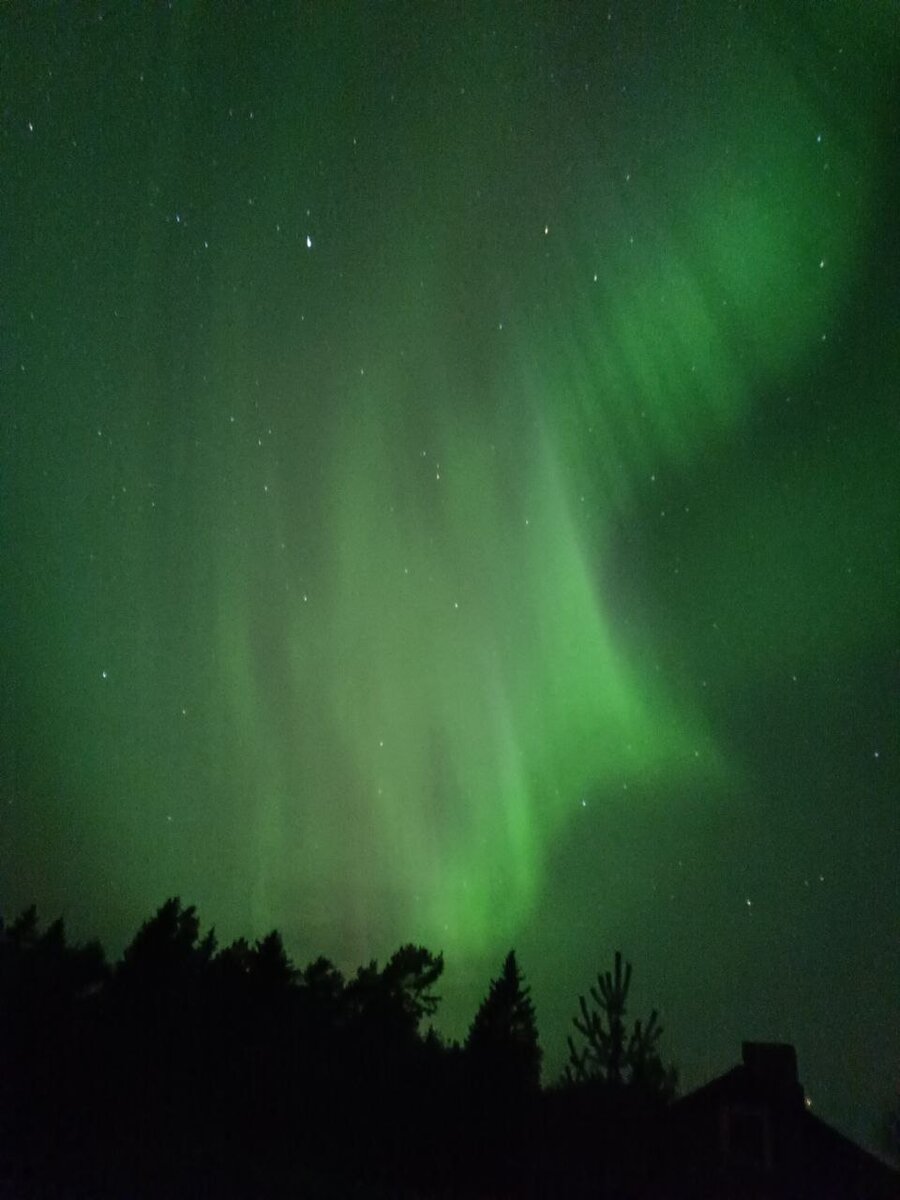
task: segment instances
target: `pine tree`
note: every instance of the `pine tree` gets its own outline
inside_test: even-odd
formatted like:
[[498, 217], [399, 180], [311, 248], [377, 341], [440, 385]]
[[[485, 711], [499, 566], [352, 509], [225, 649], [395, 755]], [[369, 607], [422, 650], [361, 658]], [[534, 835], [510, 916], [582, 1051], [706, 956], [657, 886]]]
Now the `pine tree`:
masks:
[[501, 1087], [521, 1091], [535, 1091], [539, 1088], [542, 1052], [539, 1044], [534, 1007], [514, 952], [510, 951], [505, 960], [500, 976], [491, 982], [488, 994], [482, 1002], [471, 1025], [465, 1044], [467, 1054], [480, 1071], [489, 1076]]
[[650, 1095], [671, 1099], [676, 1087], [676, 1070], [663, 1067], [658, 1047], [663, 1030], [654, 1009], [646, 1023], [638, 1019], [629, 1031], [626, 1024], [627, 1000], [632, 974], [632, 964], [622, 962], [622, 953], [616, 950], [613, 970], [597, 976], [597, 985], [589, 990], [595, 1007], [590, 1007], [585, 996], [579, 996], [580, 1016], [572, 1020], [584, 1042], [580, 1050], [569, 1036], [569, 1062], [564, 1075], [568, 1082], [596, 1081], [615, 1088], [626, 1085]]

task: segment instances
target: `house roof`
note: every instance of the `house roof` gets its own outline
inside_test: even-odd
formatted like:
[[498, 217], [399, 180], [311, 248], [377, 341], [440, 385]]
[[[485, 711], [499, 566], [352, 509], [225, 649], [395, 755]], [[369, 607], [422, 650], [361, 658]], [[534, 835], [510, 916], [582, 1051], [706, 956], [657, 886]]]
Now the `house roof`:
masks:
[[900, 1174], [809, 1111], [797, 1072], [796, 1054], [793, 1046], [774, 1043], [743, 1043], [742, 1062], [674, 1103], [669, 1113], [664, 1172], [676, 1184], [673, 1195], [689, 1192], [711, 1197], [740, 1195], [765, 1200], [770, 1197], [826, 1197], [832, 1200], [880, 1200], [891, 1196], [900, 1200]]

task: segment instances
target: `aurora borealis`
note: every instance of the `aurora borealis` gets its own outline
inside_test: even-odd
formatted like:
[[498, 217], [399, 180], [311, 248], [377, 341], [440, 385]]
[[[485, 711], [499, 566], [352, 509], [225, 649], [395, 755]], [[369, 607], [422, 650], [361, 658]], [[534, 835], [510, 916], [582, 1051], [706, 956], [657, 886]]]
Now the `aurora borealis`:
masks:
[[459, 1034], [511, 944], [531, 981], [550, 1066], [557, 1064], [576, 999], [619, 945], [636, 965], [636, 1004], [663, 1010], [670, 1049], [688, 1086], [737, 1060], [741, 1038], [792, 1039], [816, 1109], [867, 1142], [900, 1068], [897, 768], [898, 429], [897, 14], [888, 3], [538, 5], [296, 4], [214, 6], [7, 4], [2, 14], [2, 709], [0, 911], [31, 903], [115, 948], [167, 895], [182, 894], [224, 938], [279, 928], [299, 962], [324, 952], [349, 967], [415, 938], [448, 958], [440, 1027]]

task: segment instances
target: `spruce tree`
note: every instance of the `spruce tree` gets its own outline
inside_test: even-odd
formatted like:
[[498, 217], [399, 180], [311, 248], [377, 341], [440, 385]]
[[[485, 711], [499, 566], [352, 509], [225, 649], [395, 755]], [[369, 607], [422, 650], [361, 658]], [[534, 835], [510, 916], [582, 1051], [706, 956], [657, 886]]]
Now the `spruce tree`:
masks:
[[500, 976], [491, 982], [488, 994], [482, 1002], [471, 1025], [465, 1044], [466, 1051], [476, 1068], [504, 1090], [535, 1091], [539, 1088], [542, 1052], [539, 1044], [534, 1007], [514, 952], [510, 951], [505, 960]]

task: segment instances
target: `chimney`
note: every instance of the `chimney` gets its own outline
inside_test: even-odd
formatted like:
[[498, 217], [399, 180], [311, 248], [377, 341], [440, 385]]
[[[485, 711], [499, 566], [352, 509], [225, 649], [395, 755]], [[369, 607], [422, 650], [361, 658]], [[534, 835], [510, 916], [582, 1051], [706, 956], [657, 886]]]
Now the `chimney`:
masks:
[[742, 1057], [745, 1068], [752, 1077], [769, 1084], [784, 1092], [794, 1090], [801, 1091], [799, 1084], [796, 1052], [794, 1046], [787, 1043], [742, 1042]]

